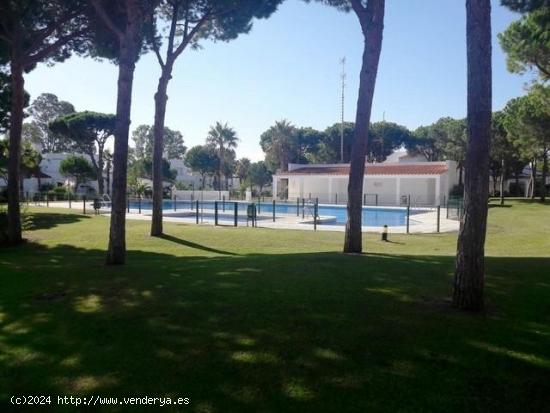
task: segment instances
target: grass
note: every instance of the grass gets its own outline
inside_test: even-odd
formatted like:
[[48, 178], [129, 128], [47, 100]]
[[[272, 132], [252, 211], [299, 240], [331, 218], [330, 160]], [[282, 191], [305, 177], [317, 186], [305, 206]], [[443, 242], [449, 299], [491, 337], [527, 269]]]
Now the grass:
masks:
[[[457, 312], [449, 306], [456, 234], [391, 236], [392, 243], [380, 243], [377, 235], [366, 235], [366, 256], [341, 255], [343, 233], [275, 230], [166, 224], [166, 236], [160, 240], [148, 237], [148, 222], [129, 221], [127, 266], [113, 268], [103, 266], [108, 230], [107, 218], [74, 214], [61, 210], [31, 209], [34, 224], [24, 247], [0, 250], [0, 411], [37, 411], [13, 408], [6, 400], [13, 394], [148, 396], [190, 397], [190, 406], [169, 408], [79, 407], [85, 411], [280, 412], [513, 412], [539, 412], [549, 408], [550, 380], [550, 205], [515, 202], [506, 207], [491, 207], [487, 243], [486, 313], [480, 315]], [[38, 411], [62, 412], [81, 411], [74, 407], [50, 405]]]

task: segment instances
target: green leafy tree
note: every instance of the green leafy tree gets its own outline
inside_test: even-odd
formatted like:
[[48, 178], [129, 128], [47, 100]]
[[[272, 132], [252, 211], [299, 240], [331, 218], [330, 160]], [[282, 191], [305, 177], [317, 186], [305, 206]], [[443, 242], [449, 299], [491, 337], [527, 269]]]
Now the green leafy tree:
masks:
[[[221, 124], [219, 121], [214, 126], [210, 128], [205, 142], [212, 147], [216, 153], [218, 166], [217, 176], [218, 180], [217, 179], [218, 188], [221, 189], [222, 176], [227, 177], [226, 172], [226, 162], [229, 155], [228, 151], [233, 151], [237, 146], [238, 142], [238, 138], [235, 130], [230, 127], [226, 124]], [[233, 154], [233, 160], [234, 158], [234, 152]]]
[[218, 166], [218, 159], [216, 154], [212, 147], [206, 145], [202, 146], [200, 145], [191, 148], [187, 153], [184, 161], [185, 165], [195, 172], [199, 173], [201, 176], [201, 188], [204, 189], [205, 185], [205, 176], [216, 173]]
[[101, 0], [89, 0], [92, 7], [88, 15], [94, 36], [92, 54], [97, 57], [102, 57], [114, 61], [118, 65], [117, 102], [113, 167], [112, 202], [109, 241], [106, 263], [110, 265], [124, 264], [126, 256], [125, 220], [126, 216], [126, 195], [128, 164], [128, 150], [129, 128], [131, 120], [131, 108], [133, 81], [136, 62], [141, 54], [150, 49], [150, 34], [155, 32], [155, 11], [161, 0], [123, 0], [119, 1]]
[[49, 124], [50, 129], [52, 133], [63, 138], [71, 144], [80, 152], [87, 154], [90, 158], [96, 172], [98, 183], [99, 193], [104, 195], [104, 181], [103, 177], [105, 161], [104, 163], [104, 156], [105, 146], [108, 140], [114, 133], [116, 119], [114, 115], [88, 111], [74, 113], [57, 118]]
[[488, 206], [489, 178], [489, 166], [492, 112], [491, 16], [491, 7], [490, 0], [466, 0], [467, 86], [467, 131], [468, 141], [465, 159], [464, 194], [464, 214], [460, 227], [457, 246], [456, 266], [454, 280], [453, 305], [461, 310], [478, 311], [484, 307], [484, 283], [485, 271], [484, 252]]
[[[340, 163], [341, 137], [342, 126], [341, 123], [336, 123], [328, 127], [322, 132], [319, 138], [319, 142], [314, 148], [308, 158], [314, 163]], [[344, 162], [349, 162], [350, 158], [352, 144], [355, 132], [355, 124], [352, 122], [345, 122], [343, 126], [344, 138], [344, 151], [343, 158]]]
[[47, 0], [43, 1], [29, 0], [5, 0], [0, 3], [0, 66], [8, 64], [11, 78], [10, 139], [10, 154], [8, 188], [8, 232], [10, 245], [22, 242], [22, 238], [19, 194], [21, 147], [25, 100], [24, 81], [24, 73], [31, 71], [39, 63], [51, 64], [62, 61], [70, 56], [72, 52], [85, 52], [87, 43], [85, 38], [87, 22], [81, 11], [85, 6], [84, 0]]
[[275, 126], [272, 126], [260, 136], [260, 145], [265, 154], [265, 161], [267, 168], [274, 173], [278, 168], [282, 171], [287, 171], [289, 162], [298, 162], [300, 158], [300, 149], [297, 138], [298, 130], [296, 127], [286, 120], [276, 121]]
[[504, 126], [512, 141], [523, 157], [531, 160], [531, 168], [532, 172], [531, 181], [531, 196], [535, 197], [535, 191], [537, 167], [537, 161], [542, 160], [542, 180], [540, 183], [540, 191], [541, 201], [544, 202], [546, 195], [546, 188], [545, 184], [548, 173], [548, 154], [550, 150], [550, 135], [548, 132], [550, 129], [550, 88], [542, 85], [535, 85], [527, 95], [519, 98], [512, 99], [507, 105], [504, 110], [506, 115], [504, 121]]
[[74, 187], [76, 191], [80, 184], [96, 179], [96, 173], [91, 163], [85, 157], [72, 155], [63, 160], [60, 164], [59, 168], [59, 172], [64, 176], [74, 179]]
[[507, 55], [507, 65], [510, 72], [521, 74], [533, 69], [537, 70], [540, 78], [544, 80], [550, 79], [550, 6], [538, 9], [530, 13], [523, 15], [521, 19], [512, 23], [504, 32], [498, 35], [499, 42], [503, 50]]
[[374, 123], [370, 127], [370, 142], [368, 150], [367, 159], [370, 162], [382, 162], [396, 149], [410, 141], [411, 132], [405, 127], [392, 122], [387, 122], [383, 121]]
[[236, 173], [242, 185], [248, 178], [251, 165], [251, 163], [250, 159], [246, 158], [242, 158], [236, 161]]
[[[153, 173], [153, 164], [151, 158], [146, 158], [142, 159], [139, 159], [135, 161], [129, 166], [129, 170], [131, 170], [132, 174], [138, 178], [152, 179]], [[177, 170], [171, 169], [170, 164], [166, 159], [163, 159], [162, 163], [163, 181], [174, 182], [177, 174]]]
[[[140, 125], [133, 131], [132, 136], [135, 146], [135, 154], [136, 158], [141, 159], [148, 158], [153, 160], [154, 132], [154, 127], [147, 125]], [[163, 159], [171, 160], [172, 159], [183, 159], [187, 149], [184, 143], [183, 135], [178, 131], [165, 127], [163, 135]]]
[[[168, 86], [176, 60], [188, 47], [195, 48], [199, 47], [201, 40], [228, 41], [235, 39], [240, 33], [247, 33], [251, 30], [253, 18], [266, 18], [274, 12], [281, 0], [163, 0], [156, 13], [165, 24], [163, 36], [152, 32], [153, 39], [152, 43], [161, 71], [155, 96], [154, 146], [153, 211], [151, 230], [151, 236], [157, 236], [162, 234], [162, 193], [160, 175], [160, 164], [164, 150], [164, 131], [165, 115], [168, 96], [167, 91]], [[224, 170], [224, 153], [219, 153], [219, 174]], [[164, 56], [159, 46], [161, 37], [165, 38]], [[217, 182], [221, 183], [220, 174]]]
[[[505, 122], [506, 114], [502, 111], [493, 113], [492, 121], [492, 136], [490, 158], [490, 166], [493, 182], [493, 193], [496, 193], [496, 187], [497, 179], [500, 183], [500, 204], [504, 205], [504, 183], [509, 173], [515, 166], [518, 162], [522, 162], [518, 158], [518, 152], [514, 146], [505, 128]], [[521, 165], [525, 165], [524, 161]]]
[[259, 161], [251, 164], [249, 172], [249, 178], [250, 184], [258, 187], [259, 193], [261, 195], [264, 187], [272, 182], [272, 175], [264, 161]]
[[550, 0], [501, 0], [502, 5], [503, 5], [514, 11], [520, 12], [524, 13], [534, 11], [541, 8], [550, 6]]
[[[33, 148], [29, 142], [23, 142], [21, 154], [20, 167], [20, 175], [27, 178], [35, 175], [38, 179], [40, 188], [40, 165], [42, 158], [41, 154]], [[5, 139], [0, 139], [0, 177], [8, 182], [9, 145], [9, 141]]]
[[47, 93], [43, 93], [34, 100], [29, 108], [29, 112], [32, 118], [28, 123], [23, 124], [23, 139], [38, 145], [43, 153], [56, 152], [64, 152], [73, 150], [73, 143], [65, 138], [49, 127], [50, 123], [60, 117], [75, 113], [75, 108], [71, 103], [64, 101], [60, 101], [55, 94]]

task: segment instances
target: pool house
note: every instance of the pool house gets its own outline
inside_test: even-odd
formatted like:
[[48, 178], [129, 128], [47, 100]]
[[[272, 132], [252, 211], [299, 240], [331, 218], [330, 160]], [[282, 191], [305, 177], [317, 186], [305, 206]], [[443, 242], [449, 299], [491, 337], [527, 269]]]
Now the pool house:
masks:
[[[442, 162], [388, 162], [366, 165], [363, 189], [364, 205], [397, 206], [406, 205], [410, 201], [411, 205], [420, 206], [432, 206], [443, 205], [453, 187], [458, 184], [458, 174], [456, 161], [446, 161]], [[280, 199], [290, 199], [302, 198], [311, 199], [318, 198], [320, 203], [331, 204], [342, 204], [347, 202], [347, 190], [349, 170], [349, 164], [289, 164], [287, 172], [279, 172], [273, 176], [273, 192]]]

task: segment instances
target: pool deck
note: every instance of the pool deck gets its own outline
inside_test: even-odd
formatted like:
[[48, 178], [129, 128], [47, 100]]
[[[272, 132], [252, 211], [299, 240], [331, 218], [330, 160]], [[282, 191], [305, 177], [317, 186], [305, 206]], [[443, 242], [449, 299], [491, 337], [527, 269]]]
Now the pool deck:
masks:
[[[257, 223], [258, 227], [275, 229], [314, 230], [312, 217], [304, 219], [293, 214], [277, 214], [275, 222], [273, 222], [272, 213], [259, 213]], [[433, 208], [422, 212], [415, 212], [410, 219], [409, 233], [437, 233], [437, 209]], [[196, 214], [194, 210], [186, 209], [176, 211], [164, 210], [162, 219], [166, 222], [170, 222], [196, 225]], [[440, 208], [440, 232], [448, 232], [459, 231], [459, 221], [446, 219], [446, 208]], [[321, 216], [317, 226], [317, 230], [342, 232], [346, 229], [344, 225], [327, 225], [326, 222], [336, 218], [328, 216]], [[137, 208], [131, 208], [126, 219], [151, 220], [151, 210], [143, 210], [141, 215]], [[229, 209], [225, 212], [219, 211], [219, 226], [233, 226], [233, 214]], [[214, 209], [204, 209], [202, 213], [208, 215], [199, 219], [199, 224], [208, 225], [214, 225]], [[371, 232], [378, 233], [382, 231], [382, 226], [362, 226], [363, 232]], [[392, 226], [388, 228], [389, 233], [406, 233], [406, 226]], [[49, 202], [50, 207], [63, 208], [69, 208], [69, 203], [64, 201]], [[245, 215], [244, 211], [239, 211], [238, 227], [246, 226]], [[73, 210], [82, 209], [82, 201], [72, 203]], [[101, 210], [101, 216], [109, 216], [109, 210]], [[88, 202], [87, 209], [88, 213], [94, 211]], [[393, 207], [377, 207], [381, 209], [388, 209]]]

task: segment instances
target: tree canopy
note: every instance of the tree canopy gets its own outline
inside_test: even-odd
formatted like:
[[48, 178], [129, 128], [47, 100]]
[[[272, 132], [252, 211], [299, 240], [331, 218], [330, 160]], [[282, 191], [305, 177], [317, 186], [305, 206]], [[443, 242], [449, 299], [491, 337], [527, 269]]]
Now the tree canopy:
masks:
[[55, 94], [49, 93], [43, 93], [33, 100], [29, 108], [29, 112], [31, 116], [30, 122], [25, 123], [23, 127], [23, 139], [31, 142], [40, 146], [42, 152], [46, 153], [51, 152], [63, 152], [69, 150], [74, 146], [72, 141], [68, 140], [49, 127], [50, 123], [54, 121], [58, 118], [70, 114], [75, 113], [75, 108], [71, 103], [59, 100]]
[[190, 168], [191, 170], [200, 174], [202, 179], [202, 186], [204, 189], [204, 184], [205, 176], [213, 174], [217, 171], [218, 163], [217, 155], [212, 147], [207, 145], [199, 145], [191, 148], [187, 153], [184, 161], [186, 166]]
[[504, 32], [498, 35], [499, 42], [503, 50], [507, 55], [507, 65], [510, 72], [515, 73], [523, 73], [534, 68], [538, 73], [541, 79], [546, 80], [550, 79], [550, 7], [544, 7], [523, 15], [521, 19], [512, 23]]
[[[145, 125], [140, 125], [133, 131], [132, 136], [135, 146], [135, 157], [138, 159], [152, 159], [153, 153], [153, 126]], [[183, 159], [187, 148], [184, 144], [184, 139], [182, 133], [164, 126], [164, 145], [163, 158], [168, 160], [173, 159]]]
[[60, 164], [59, 168], [59, 172], [64, 176], [72, 178], [75, 182], [75, 191], [79, 185], [88, 181], [96, 178], [96, 174], [94, 169], [91, 163], [85, 158], [81, 156], [71, 155], [64, 159]]

